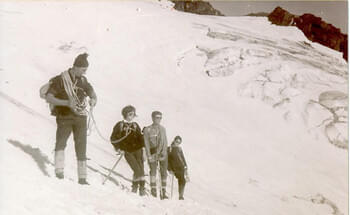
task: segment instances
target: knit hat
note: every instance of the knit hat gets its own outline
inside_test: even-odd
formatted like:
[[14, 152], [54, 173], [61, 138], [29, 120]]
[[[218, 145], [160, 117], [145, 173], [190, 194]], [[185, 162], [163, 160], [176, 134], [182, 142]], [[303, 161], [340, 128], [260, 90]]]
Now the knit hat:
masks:
[[122, 114], [124, 118], [126, 118], [128, 113], [133, 112], [135, 113], [135, 117], [136, 115], [136, 111], [135, 107], [131, 106], [133, 105], [129, 105], [125, 107], [122, 109]]
[[89, 65], [88, 61], [87, 60], [88, 54], [86, 53], [82, 53], [84, 54], [81, 54], [75, 58], [75, 60], [73, 66], [78, 67], [88, 67]]

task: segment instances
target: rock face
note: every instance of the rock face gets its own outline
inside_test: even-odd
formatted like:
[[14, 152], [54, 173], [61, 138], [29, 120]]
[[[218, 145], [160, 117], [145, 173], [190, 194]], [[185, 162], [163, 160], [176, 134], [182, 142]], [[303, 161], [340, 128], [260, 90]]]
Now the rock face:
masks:
[[269, 13], [263, 12], [259, 12], [257, 13], [250, 13], [245, 16], [249, 16], [262, 17], [266, 17], [270, 14]]
[[212, 7], [213, 6], [209, 3], [204, 1], [197, 0], [199, 1], [179, 1], [173, 0], [172, 2], [176, 5], [173, 7], [177, 10], [185, 12], [193, 13], [203, 15], [211, 15], [224, 16], [221, 12]]
[[277, 25], [289, 26], [292, 25], [298, 27], [305, 35], [308, 39], [314, 42], [317, 42], [323, 45], [343, 53], [343, 58], [348, 61], [348, 52], [347, 35], [342, 33], [341, 33], [340, 29], [335, 27], [331, 24], [326, 23], [319, 17], [315, 16], [312, 14], [305, 14], [298, 16], [291, 14], [287, 11], [280, 7], [276, 7], [268, 16], [269, 21]]
[[269, 21], [273, 23], [273, 24], [287, 26], [292, 25], [295, 17], [296, 17], [295, 15], [291, 14], [287, 11], [283, 9], [280, 7], [276, 7], [273, 12], [271, 12], [268, 16]]

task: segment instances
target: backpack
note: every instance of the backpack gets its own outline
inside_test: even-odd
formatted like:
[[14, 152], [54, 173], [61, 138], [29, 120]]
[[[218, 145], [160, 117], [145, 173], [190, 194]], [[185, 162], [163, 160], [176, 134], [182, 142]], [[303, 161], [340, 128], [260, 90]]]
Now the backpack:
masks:
[[40, 99], [41, 98], [46, 100], [47, 93], [50, 87], [50, 83], [49, 82], [47, 83], [42, 86], [41, 87], [39, 91], [40, 95]]
[[[40, 94], [40, 98], [44, 99], [47, 103], [48, 103], [46, 99], [47, 93], [50, 87], [50, 82], [47, 83], [40, 87], [39, 94]], [[49, 102], [49, 107], [52, 114], [53, 108], [54, 110], [54, 105], [50, 103]]]

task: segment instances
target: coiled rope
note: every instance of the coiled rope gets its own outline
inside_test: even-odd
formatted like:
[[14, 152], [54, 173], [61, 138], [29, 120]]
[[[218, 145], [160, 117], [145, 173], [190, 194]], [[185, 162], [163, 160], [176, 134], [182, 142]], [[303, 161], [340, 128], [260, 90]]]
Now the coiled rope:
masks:
[[72, 100], [76, 105], [74, 112], [79, 115], [83, 115], [88, 116], [87, 130], [87, 134], [88, 136], [92, 133], [92, 129], [94, 126], [96, 130], [101, 139], [102, 139], [106, 142], [111, 143], [113, 144], [118, 143], [127, 137], [127, 135], [119, 139], [120, 140], [111, 141], [103, 136], [97, 124], [93, 114], [93, 107], [90, 107], [90, 112], [87, 108], [88, 104], [86, 99], [83, 99], [83, 101], [80, 101], [79, 98], [76, 93], [78, 87], [76, 86], [77, 82], [73, 83], [70, 76], [68, 71], [66, 71], [62, 73], [62, 78], [64, 85], [65, 90], [70, 100]]
[[73, 111], [79, 115], [88, 115], [88, 111], [86, 110], [87, 104], [86, 98], [82, 100], [84, 101], [80, 101], [79, 98], [76, 93], [78, 87], [75, 85], [77, 85], [77, 81], [74, 82], [76, 83], [73, 83], [69, 74], [68, 70], [62, 73], [62, 78], [65, 90], [71, 102], [72, 100], [76, 106], [74, 110]]

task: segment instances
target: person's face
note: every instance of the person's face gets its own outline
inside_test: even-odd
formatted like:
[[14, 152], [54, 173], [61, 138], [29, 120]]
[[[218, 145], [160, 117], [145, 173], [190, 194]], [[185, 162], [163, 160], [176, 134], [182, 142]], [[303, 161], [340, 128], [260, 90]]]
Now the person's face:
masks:
[[135, 112], [133, 111], [128, 113], [127, 114], [125, 120], [129, 122], [133, 120], [135, 116]]
[[154, 124], [155, 124], [159, 125], [161, 121], [162, 117], [162, 115], [155, 115], [152, 119]]
[[180, 145], [182, 141], [181, 140], [177, 138], [177, 139], [174, 140], [174, 141], [176, 145]]
[[77, 77], [82, 77], [80, 76], [85, 75], [88, 68], [89, 67], [74, 67], [74, 72]]

